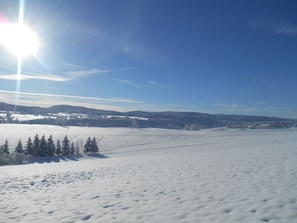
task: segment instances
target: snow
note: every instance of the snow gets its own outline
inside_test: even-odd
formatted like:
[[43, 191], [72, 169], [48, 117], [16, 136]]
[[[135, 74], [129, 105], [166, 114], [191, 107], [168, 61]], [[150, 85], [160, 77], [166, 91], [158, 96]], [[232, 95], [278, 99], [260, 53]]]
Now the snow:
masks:
[[14, 114], [13, 113], [12, 118], [17, 120], [20, 121], [24, 121], [35, 120], [40, 119], [51, 118], [53, 117], [47, 116], [38, 115], [28, 114]]
[[0, 166], [0, 222], [122, 222], [279, 222], [297, 222], [297, 172], [297, 152], [296, 129], [268, 130], [245, 130], [227, 129], [223, 131], [215, 129], [192, 131], [152, 129], [104, 128], [70, 127], [66, 128], [54, 126], [32, 125], [0, 125], [1, 140], [17, 141], [22, 138], [24, 143], [28, 137], [36, 134], [63, 138], [66, 134], [72, 140], [85, 140], [89, 135], [100, 139], [99, 150], [108, 158], [85, 157], [78, 160], [62, 159], [57, 161], [14, 166]]
[[115, 118], [120, 118], [125, 119], [129, 118], [128, 119], [140, 120], [144, 120], [146, 121], [150, 119], [147, 118], [134, 116], [130, 116], [116, 115], [108, 115], [106, 116], [108, 119]]

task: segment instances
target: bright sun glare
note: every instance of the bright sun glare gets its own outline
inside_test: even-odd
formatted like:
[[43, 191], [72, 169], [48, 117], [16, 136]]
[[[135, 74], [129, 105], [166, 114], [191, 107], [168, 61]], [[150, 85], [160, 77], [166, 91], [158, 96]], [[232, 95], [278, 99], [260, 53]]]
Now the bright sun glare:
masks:
[[26, 26], [22, 24], [1, 24], [0, 27], [0, 43], [7, 49], [12, 53], [18, 57], [18, 58], [27, 56], [33, 54], [33, 55], [37, 52], [39, 45], [39, 41], [36, 34], [29, 28]]

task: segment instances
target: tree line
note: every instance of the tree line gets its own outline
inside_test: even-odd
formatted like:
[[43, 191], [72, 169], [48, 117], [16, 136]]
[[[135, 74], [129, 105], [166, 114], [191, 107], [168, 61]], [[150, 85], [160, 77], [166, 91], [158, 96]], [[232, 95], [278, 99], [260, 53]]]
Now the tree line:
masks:
[[20, 138], [13, 152], [11, 149], [7, 138], [0, 147], [0, 166], [1, 164], [1, 160], [7, 160], [12, 153], [18, 157], [32, 157], [30, 156], [36, 157], [57, 156], [78, 155], [82, 153], [89, 154], [99, 153], [99, 149], [96, 138], [94, 136], [93, 138], [89, 137], [86, 141], [83, 146], [83, 151], [78, 142], [76, 144], [70, 141], [66, 135], [62, 141], [59, 139], [55, 142], [51, 134], [47, 140], [44, 134], [41, 138], [36, 134], [33, 138], [29, 137], [24, 147]]

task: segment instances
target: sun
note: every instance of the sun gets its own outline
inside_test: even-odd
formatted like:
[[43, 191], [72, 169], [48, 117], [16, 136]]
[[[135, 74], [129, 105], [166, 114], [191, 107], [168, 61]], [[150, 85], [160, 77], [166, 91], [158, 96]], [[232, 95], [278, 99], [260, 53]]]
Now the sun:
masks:
[[19, 58], [21, 58], [30, 55], [35, 55], [38, 50], [40, 44], [36, 34], [28, 27], [23, 24], [11, 24], [8, 23], [4, 24], [0, 24], [0, 43], [8, 50]]

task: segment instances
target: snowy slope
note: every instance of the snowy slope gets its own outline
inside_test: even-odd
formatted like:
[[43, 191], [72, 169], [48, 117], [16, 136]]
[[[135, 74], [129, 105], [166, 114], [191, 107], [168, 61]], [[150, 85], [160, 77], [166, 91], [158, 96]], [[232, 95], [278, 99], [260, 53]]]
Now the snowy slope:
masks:
[[23, 125], [0, 125], [1, 140], [17, 141], [20, 137], [25, 142], [28, 137], [36, 134], [63, 138], [67, 134], [69, 138], [76, 140], [85, 139], [90, 135], [100, 139], [99, 145], [102, 153], [108, 157], [104, 159], [96, 158], [84, 158], [79, 161], [60, 160], [60, 162], [36, 163], [25, 165], [0, 167], [0, 222], [144, 222], [297, 222], [297, 152], [296, 129], [284, 130], [230, 130], [220, 131], [216, 129], [197, 131], [185, 131], [156, 129], [90, 128]]

